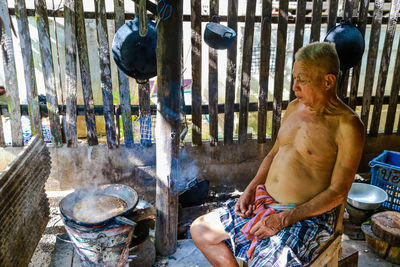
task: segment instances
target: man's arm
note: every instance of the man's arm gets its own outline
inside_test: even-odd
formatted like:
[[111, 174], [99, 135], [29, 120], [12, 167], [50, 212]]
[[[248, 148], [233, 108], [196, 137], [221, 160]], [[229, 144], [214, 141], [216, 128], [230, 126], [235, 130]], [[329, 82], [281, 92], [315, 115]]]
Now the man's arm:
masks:
[[332, 175], [330, 186], [310, 200], [293, 209], [276, 214], [267, 217], [257, 225], [252, 228], [251, 233], [260, 238], [266, 238], [276, 234], [282, 229], [296, 222], [312, 217], [320, 215], [332, 209], [345, 201], [349, 190], [354, 179], [361, 157], [364, 144], [364, 128], [359, 118], [355, 116], [345, 116], [341, 121], [337, 137], [338, 153]]

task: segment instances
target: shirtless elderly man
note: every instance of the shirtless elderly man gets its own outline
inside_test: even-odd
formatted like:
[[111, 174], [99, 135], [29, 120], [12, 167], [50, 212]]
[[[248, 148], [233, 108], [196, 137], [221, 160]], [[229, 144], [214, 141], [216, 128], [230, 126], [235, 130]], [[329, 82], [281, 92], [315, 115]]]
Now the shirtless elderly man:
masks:
[[195, 244], [214, 266], [238, 266], [235, 256], [250, 262], [250, 266], [300, 266], [310, 262], [315, 256], [320, 243], [328, 239], [333, 232], [335, 215], [332, 209], [344, 202], [351, 186], [361, 157], [364, 143], [364, 130], [363, 125], [356, 113], [340, 100], [336, 94], [336, 82], [339, 71], [339, 61], [334, 45], [329, 43], [312, 43], [302, 48], [296, 53], [293, 71], [294, 84], [293, 89], [297, 98], [288, 105], [275, 144], [262, 162], [257, 173], [238, 200], [229, 202], [226, 206], [213, 211], [195, 220], [191, 227], [191, 233]]

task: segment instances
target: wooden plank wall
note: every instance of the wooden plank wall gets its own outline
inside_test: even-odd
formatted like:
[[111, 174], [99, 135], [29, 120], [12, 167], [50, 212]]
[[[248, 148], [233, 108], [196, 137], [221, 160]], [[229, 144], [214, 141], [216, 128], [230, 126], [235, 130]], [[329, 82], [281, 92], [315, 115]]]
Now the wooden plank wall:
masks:
[[[383, 9], [385, 1], [377, 0], [373, 4], [366, 0], [345, 0], [343, 14], [338, 13], [339, 0], [315, 0], [311, 1], [298, 0], [293, 12], [293, 2], [287, 0], [279, 1], [279, 10], [273, 9], [273, 0], [261, 0], [261, 14], [255, 14], [257, 0], [246, 1], [246, 11], [238, 9], [239, 0], [228, 0], [227, 15], [221, 15], [221, 0], [208, 0], [209, 9], [205, 14], [200, 1], [191, 0], [191, 14], [183, 14], [183, 20], [191, 23], [191, 52], [192, 102], [184, 111], [191, 116], [192, 145], [199, 145], [203, 143], [204, 132], [208, 130], [210, 145], [219, 145], [219, 128], [223, 128], [223, 144], [233, 144], [236, 138], [243, 144], [249, 137], [249, 113], [257, 111], [257, 137], [259, 144], [268, 140], [267, 113], [272, 111], [272, 139], [276, 138], [282, 118], [282, 112], [288, 104], [283, 95], [286, 61], [294, 62], [294, 54], [304, 45], [306, 26], [310, 28], [309, 42], [321, 40], [321, 28], [325, 23], [328, 31], [342, 19], [352, 19], [364, 36], [368, 23], [371, 27], [365, 73], [379, 72], [378, 80], [372, 75], [361, 76], [362, 62], [344, 75], [342, 85], [338, 90], [338, 95], [354, 109], [361, 107], [361, 118], [365, 125], [369, 125], [369, 117], [372, 116], [369, 135], [375, 136], [379, 133], [383, 107], [388, 104], [388, 110], [384, 130], [385, 134], [392, 134], [395, 124], [400, 82], [395, 78], [390, 86], [390, 96], [384, 96], [390, 64], [394, 59], [394, 77], [400, 76], [400, 46], [395, 57], [392, 50], [399, 11], [399, 0], [392, 1], [390, 15], [385, 17]], [[132, 124], [132, 115], [155, 114], [155, 106], [150, 106], [150, 85], [140, 86], [139, 107], [132, 105], [128, 78], [120, 71], [117, 76], [120, 106], [115, 108], [113, 103], [108, 36], [113, 33], [107, 31], [106, 20], [113, 20], [116, 31], [128, 19], [132, 19], [134, 14], [126, 13], [123, 0], [114, 0], [114, 13], [107, 13], [103, 1], [96, 1], [95, 12], [84, 12], [81, 0], [66, 0], [63, 12], [48, 11], [43, 0], [35, 0], [36, 10], [26, 10], [24, 0], [16, 0], [14, 9], [3, 4], [0, 16], [5, 24], [9, 24], [8, 13], [16, 14], [20, 43], [24, 64], [24, 76], [28, 98], [28, 109], [34, 134], [41, 134], [40, 106], [38, 102], [28, 21], [28, 16], [36, 15], [47, 100], [47, 108], [50, 119], [53, 143], [58, 146], [62, 145], [62, 137], [59, 119], [60, 114], [55, 83], [55, 73], [52, 59], [48, 16], [62, 16], [65, 20], [65, 55], [66, 59], [65, 82], [66, 107], [61, 106], [66, 112], [66, 126], [65, 133], [67, 146], [77, 146], [77, 115], [85, 115], [88, 145], [97, 145], [96, 115], [104, 115], [108, 147], [113, 148], [119, 145], [120, 129], [115, 127], [115, 115], [121, 115], [122, 119], [125, 145], [130, 148], [134, 143]], [[13, 146], [23, 145], [17, 82], [11, 46], [12, 34], [8, 25], [4, 36], [10, 40], [3, 45], [6, 85], [11, 101], [8, 113], [11, 117]], [[219, 19], [238, 33], [237, 39], [227, 51], [227, 63], [222, 69], [216, 50], [210, 48], [208, 53], [202, 53], [203, 42], [202, 37], [205, 24], [215, 15], [219, 15]], [[88, 50], [85, 22], [87, 18], [95, 19], [96, 23], [103, 102], [102, 107], [94, 105]], [[252, 74], [253, 38], [260, 39], [259, 74]], [[225, 92], [225, 103], [218, 105], [219, 72], [226, 69]], [[258, 103], [250, 103], [251, 79], [258, 76]], [[383, 24], [388, 24], [382, 55], [377, 50]], [[82, 86], [84, 106], [77, 105], [77, 93], [78, 81]], [[290, 24], [295, 25], [293, 44], [288, 45], [288, 28]], [[148, 2], [147, 6], [153, 19], [156, 12], [155, 4]], [[202, 57], [208, 57], [208, 73], [203, 72]], [[358, 97], [360, 79], [364, 80], [363, 95]], [[277, 42], [273, 43], [273, 25], [277, 25]], [[4, 145], [3, 128], [0, 123], [0, 145]], [[239, 69], [237, 61], [238, 49], [242, 49], [242, 56]], [[209, 128], [202, 128], [207, 116], [209, 120]], [[201, 83], [204, 75], [208, 75], [208, 84]], [[235, 103], [235, 92], [240, 93], [239, 103]], [[291, 58], [286, 57], [288, 49], [294, 51]], [[273, 76], [269, 67], [275, 58]], [[259, 33], [254, 32], [255, 25], [262, 27]], [[289, 100], [295, 99], [294, 93], [290, 90]], [[381, 57], [380, 66], [376, 67], [377, 57]], [[367, 11], [373, 5], [373, 16]], [[202, 99], [208, 99], [208, 104], [202, 105]], [[223, 123], [219, 122], [222, 117], [217, 116], [223, 112]], [[243, 25], [243, 35], [238, 25]], [[236, 126], [239, 136], [234, 136]], [[76, 78], [79, 70], [81, 79]], [[274, 99], [268, 103], [268, 96]], [[294, 84], [291, 77], [290, 88]], [[268, 87], [272, 80], [273, 88]], [[235, 121], [235, 113], [239, 115]], [[358, 14], [352, 13], [358, 9]]]
[[35, 136], [14, 161], [12, 161], [7, 169], [0, 173], [0, 222], [2, 226], [0, 229], [1, 242], [0, 243], [0, 266], [27, 266], [46, 227], [49, 217], [49, 205], [45, 190], [45, 183], [50, 173], [51, 165], [51, 161], [50, 154], [46, 147], [45, 143], [41, 140], [39, 136]]

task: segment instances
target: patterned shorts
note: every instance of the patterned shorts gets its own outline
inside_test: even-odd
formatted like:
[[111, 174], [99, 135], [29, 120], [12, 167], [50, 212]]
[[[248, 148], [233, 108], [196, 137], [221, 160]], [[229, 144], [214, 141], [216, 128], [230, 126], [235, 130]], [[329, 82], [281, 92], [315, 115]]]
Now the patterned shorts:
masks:
[[[266, 239], [259, 241], [255, 250], [253, 259], [249, 263], [249, 267], [270, 266], [302, 266], [308, 263], [317, 256], [316, 252], [321, 243], [329, 239], [334, 232], [335, 216], [335, 212], [327, 212], [325, 214], [295, 223], [290, 226], [283, 229], [276, 235]], [[234, 206], [237, 200], [231, 200], [226, 203], [226, 206], [214, 210], [219, 213], [220, 219], [224, 227], [230, 238], [225, 241], [236, 257], [245, 261], [249, 261], [246, 254], [252, 242], [244, 237], [240, 230], [251, 218], [243, 218], [235, 214]]]

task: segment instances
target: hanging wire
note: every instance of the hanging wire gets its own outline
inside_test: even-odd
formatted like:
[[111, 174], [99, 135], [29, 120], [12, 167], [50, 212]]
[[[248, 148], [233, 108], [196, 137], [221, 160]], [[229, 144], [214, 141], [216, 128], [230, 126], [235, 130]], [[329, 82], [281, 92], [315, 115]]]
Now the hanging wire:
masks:
[[166, 0], [159, 0], [156, 7], [157, 15], [157, 22], [155, 28], [156, 29], [157, 29], [160, 22], [162, 20], [166, 21], [167, 20], [171, 17], [172, 13], [172, 5], [166, 3]]

